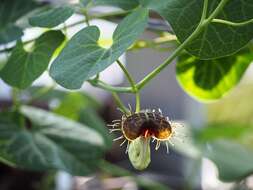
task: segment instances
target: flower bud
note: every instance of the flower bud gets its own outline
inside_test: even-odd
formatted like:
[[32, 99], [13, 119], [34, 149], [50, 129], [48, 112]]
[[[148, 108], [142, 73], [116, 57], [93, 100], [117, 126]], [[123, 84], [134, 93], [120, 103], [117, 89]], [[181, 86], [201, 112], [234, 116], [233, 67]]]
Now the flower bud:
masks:
[[151, 159], [150, 158], [150, 138], [146, 138], [141, 136], [134, 140], [133, 140], [129, 146], [129, 148], [128, 152], [129, 158], [134, 168], [139, 169], [137, 170], [142, 170], [146, 168], [147, 168], [150, 163]]

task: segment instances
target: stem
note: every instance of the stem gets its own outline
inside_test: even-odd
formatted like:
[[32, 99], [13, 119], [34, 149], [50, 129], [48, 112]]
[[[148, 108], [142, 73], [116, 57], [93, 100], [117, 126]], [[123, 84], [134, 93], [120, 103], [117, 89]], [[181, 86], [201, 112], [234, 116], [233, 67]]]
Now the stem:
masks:
[[135, 82], [133, 78], [124, 66], [120, 61], [121, 60], [116, 60], [116, 61], [126, 76], [131, 86], [134, 93], [135, 93], [136, 99], [136, 112], [139, 112], [140, 110], [140, 94], [138, 89], [135, 84]]
[[88, 25], [86, 26], [90, 26], [89, 18], [88, 11], [87, 9], [83, 9], [82, 12], [85, 17], [85, 23]]
[[131, 87], [115, 87], [105, 83], [104, 82], [99, 80], [94, 79], [92, 80], [88, 80], [88, 81], [92, 86], [97, 87], [103, 89], [107, 91], [121, 93], [135, 93], [132, 89]]
[[113, 92], [112, 93], [113, 97], [117, 105], [120, 109], [120, 110], [126, 114], [127, 116], [129, 114], [129, 110], [125, 107], [123, 103], [119, 97], [117, 93]]
[[19, 95], [19, 89], [15, 88], [13, 88], [12, 91], [12, 99], [13, 103], [12, 107], [13, 105], [13, 110], [16, 111], [18, 110], [20, 106]]
[[140, 95], [139, 91], [135, 93], [136, 101], [136, 112], [135, 110], [136, 113], [140, 112], [141, 105], [140, 104]]
[[214, 11], [212, 13], [206, 20], [206, 24], [209, 24], [211, 21], [212, 23], [212, 21], [220, 12], [229, 0], [221, 0], [221, 1]]
[[121, 60], [116, 60], [116, 61], [126, 76], [130, 84], [131, 85], [134, 92], [138, 91], [135, 85], [135, 82], [133, 78], [124, 66], [120, 61]]
[[253, 23], [253, 19], [247, 20], [248, 21], [238, 22], [233, 22], [225, 20], [219, 19], [213, 19], [212, 22], [215, 23], [223, 24], [231, 26], [238, 27], [245, 26], [245, 25]]
[[173, 61], [178, 55], [188, 44], [193, 39], [203, 30], [200, 30], [201, 26], [202, 25], [198, 25], [198, 26], [194, 32], [176, 49], [165, 61], [154, 70], [145, 77], [137, 84], [137, 88], [140, 90], [141, 89], [152, 79], [157, 75]]
[[201, 18], [201, 19], [197, 27], [194, 31], [169, 57], [160, 65], [154, 70], [150, 73], [142, 80], [137, 84], [137, 88], [140, 90], [142, 88], [152, 79], [156, 76], [168, 65], [175, 59], [182, 50], [184, 50], [187, 45], [202, 32], [205, 27], [216, 17], [223, 8], [224, 7], [228, 0], [222, 0], [210, 16], [206, 19], [207, 10], [208, 6], [208, 0], [205, 0], [204, 2], [202, 15]]

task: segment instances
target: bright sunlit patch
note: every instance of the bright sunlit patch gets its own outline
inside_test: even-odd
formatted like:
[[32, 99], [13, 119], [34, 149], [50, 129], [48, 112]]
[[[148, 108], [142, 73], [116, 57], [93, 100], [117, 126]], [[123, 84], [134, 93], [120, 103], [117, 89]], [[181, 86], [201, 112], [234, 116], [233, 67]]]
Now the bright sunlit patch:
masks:
[[113, 42], [113, 39], [109, 39], [101, 38], [98, 40], [98, 45], [106, 49], [108, 49], [112, 46]]

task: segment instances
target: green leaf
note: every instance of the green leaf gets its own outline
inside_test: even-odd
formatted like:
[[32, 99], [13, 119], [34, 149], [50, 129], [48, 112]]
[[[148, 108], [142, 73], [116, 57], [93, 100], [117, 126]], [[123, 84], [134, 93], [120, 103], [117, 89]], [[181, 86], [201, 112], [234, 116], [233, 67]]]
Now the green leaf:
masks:
[[243, 50], [238, 53], [232, 56], [227, 57], [218, 59], [210, 60], [199, 60], [198, 58], [185, 54], [179, 57], [178, 62], [176, 66], [176, 71], [177, 79], [184, 90], [190, 95], [199, 100], [205, 101], [218, 99], [222, 97], [238, 83], [246, 70], [253, 59], [252, 53], [248, 50]]
[[103, 156], [104, 146], [104, 142], [102, 137], [97, 132], [86, 126], [49, 112], [40, 109], [24, 106], [20, 108], [22, 113], [32, 122], [32, 126], [28, 126], [23, 128], [15, 123], [14, 124], [12, 119], [7, 122], [7, 117], [1, 114], [0, 136], [1, 156], [5, 159], [9, 160], [17, 166], [26, 169], [39, 170], [43, 171], [53, 169], [59, 169], [64, 170], [74, 175], [86, 175], [94, 172], [99, 160]]
[[104, 122], [99, 116], [96, 111], [97, 108], [100, 108], [100, 105], [91, 97], [85, 94], [79, 93], [68, 93], [62, 100], [60, 104], [54, 111], [56, 113], [84, 124], [95, 130], [100, 134], [101, 134], [104, 140], [105, 144], [109, 147], [110, 147], [112, 143], [112, 139], [110, 135], [109, 136], [109, 131]]
[[138, 0], [80, 0], [83, 5], [86, 6], [90, 3], [93, 6], [105, 5], [114, 6], [127, 10], [132, 9], [138, 6], [139, 5]]
[[81, 110], [87, 108], [98, 108], [99, 106], [98, 102], [96, 100], [89, 96], [85, 94], [81, 93], [68, 93], [61, 101], [60, 105], [54, 109], [54, 112], [58, 114], [74, 120], [79, 120]]
[[[217, 58], [232, 54], [236, 52], [247, 44], [253, 37], [253, 23], [244, 26], [238, 27], [234, 27], [222, 24], [215, 23], [211, 23], [198, 37], [194, 39], [187, 49], [190, 53], [202, 59], [208, 59]], [[155, 3], [149, 0], [142, 0], [151, 8], [159, 13], [169, 22], [173, 29], [180, 42], [183, 42], [196, 28], [200, 20], [202, 12], [203, 6], [203, 0], [168, 0], [160, 1]], [[240, 22], [248, 20], [253, 18], [253, 0], [230, 0], [224, 8], [217, 18], [227, 20], [234, 22]], [[220, 0], [213, 0], [209, 1], [208, 10], [208, 16], [216, 8]]]
[[25, 51], [22, 43], [20, 42], [17, 44], [4, 68], [0, 71], [0, 75], [3, 80], [10, 85], [22, 89], [26, 88], [31, 85], [33, 81], [39, 77], [47, 68], [50, 60], [54, 52], [58, 46], [62, 43], [64, 39], [64, 35], [59, 31], [49, 31], [40, 36], [35, 42], [33, 49], [29, 52]]
[[64, 6], [66, 7], [62, 7], [52, 8], [50, 9], [40, 13], [37, 15], [30, 18], [29, 19], [29, 23], [33, 26], [43, 27], [48, 28], [52, 28], [62, 23], [68, 19], [74, 12], [74, 10], [70, 7]]
[[144, 30], [147, 23], [148, 17], [148, 9], [139, 8], [129, 15], [119, 24], [114, 32], [113, 37], [113, 42], [112, 46], [108, 49], [103, 48], [98, 45], [98, 41], [100, 34], [99, 29], [95, 26], [90, 26], [85, 28], [77, 33], [68, 43], [60, 54], [52, 64], [50, 70], [50, 74], [52, 78], [54, 78], [57, 83], [66, 88], [71, 89], [77, 89], [81, 87], [84, 81], [89, 79], [93, 76], [104, 70], [119, 58]]
[[243, 179], [253, 173], [253, 149], [246, 148], [246, 147], [235, 142], [230, 140], [218, 140], [208, 143], [208, 148], [206, 149], [205, 156], [212, 160], [217, 166], [219, 171], [219, 177], [221, 180], [230, 182], [235, 181], [239, 181]]
[[1, 0], [0, 7], [1, 12], [0, 17], [0, 44], [4, 44], [18, 39], [23, 35], [22, 29], [18, 28], [20, 27], [15, 26], [15, 23], [18, 19], [26, 14], [35, 8], [39, 6], [39, 4], [34, 2], [33, 0], [28, 0], [24, 3], [23, 1], [17, 0]]
[[224, 181], [239, 181], [243, 179], [247, 176], [253, 173], [253, 165], [252, 167], [253, 155], [252, 136], [253, 128], [252, 124], [247, 123], [245, 124], [239, 123], [236, 121], [232, 122], [216, 122], [210, 123], [206, 126], [201, 129], [195, 131], [195, 140], [198, 144], [203, 146], [198, 148], [202, 151], [202, 155], [210, 159], [217, 165], [220, 179]]
[[10, 42], [20, 38], [23, 34], [22, 28], [21, 30], [19, 27], [12, 25], [8, 25], [8, 26], [1, 30], [0, 28], [0, 44], [2, 44]]
[[249, 132], [251, 133], [253, 128], [248, 126], [250, 125], [248, 124], [243, 124], [232, 122], [210, 122], [212, 123], [208, 123], [202, 130], [197, 131], [196, 136], [199, 142], [203, 142], [212, 141], [217, 139], [224, 138], [232, 140], [238, 140], [238, 143], [243, 136]]
[[90, 107], [89, 107], [81, 110], [80, 115], [79, 122], [91, 127], [93, 129], [97, 131], [103, 137], [105, 144], [107, 147], [111, 147], [112, 143], [112, 137], [109, 133], [109, 132], [108, 128], [107, 128], [105, 123], [97, 113], [94, 108]]

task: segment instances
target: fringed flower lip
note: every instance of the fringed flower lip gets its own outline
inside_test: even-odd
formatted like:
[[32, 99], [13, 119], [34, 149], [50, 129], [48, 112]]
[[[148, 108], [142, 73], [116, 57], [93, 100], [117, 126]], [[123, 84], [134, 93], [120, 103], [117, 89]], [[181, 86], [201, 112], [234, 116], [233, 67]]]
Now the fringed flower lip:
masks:
[[113, 121], [113, 124], [107, 125], [111, 127], [110, 132], [121, 131], [122, 135], [119, 137], [114, 139], [114, 141], [124, 139], [120, 146], [127, 142], [127, 147], [126, 152], [128, 151], [129, 145], [131, 142], [141, 136], [148, 139], [151, 138], [154, 140], [152, 142], [156, 141], [156, 145], [155, 149], [158, 150], [162, 141], [166, 144], [167, 153], [169, 153], [169, 144], [174, 145], [172, 141], [173, 138], [178, 138], [176, 139], [181, 140], [183, 136], [182, 136], [176, 132], [176, 127], [183, 127], [182, 123], [170, 121], [168, 117], [165, 117], [160, 109], [154, 110], [156, 109], [150, 110], [152, 109], [146, 109], [136, 113], [130, 112], [130, 114], [123, 114], [121, 119]]

